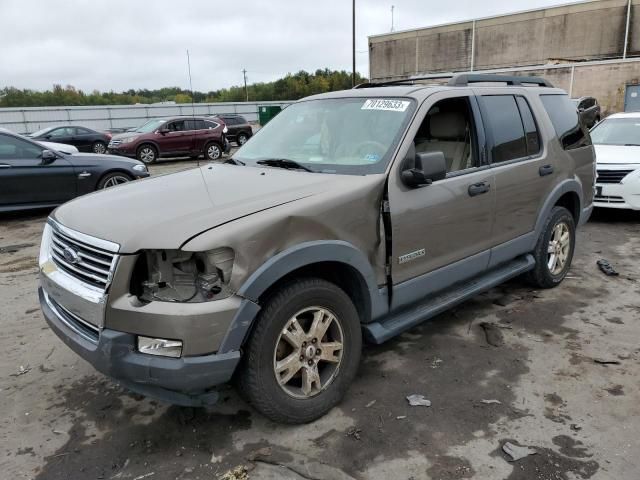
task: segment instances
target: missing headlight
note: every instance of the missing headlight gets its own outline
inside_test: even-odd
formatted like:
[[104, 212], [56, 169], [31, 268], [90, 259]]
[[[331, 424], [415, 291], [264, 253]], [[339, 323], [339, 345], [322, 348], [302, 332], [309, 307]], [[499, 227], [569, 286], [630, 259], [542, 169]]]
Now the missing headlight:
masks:
[[176, 250], [148, 250], [142, 253], [132, 277], [131, 292], [145, 302], [158, 301], [192, 303], [216, 300], [228, 297], [232, 293], [228, 287], [234, 260], [234, 251], [226, 247], [210, 251], [195, 253]]

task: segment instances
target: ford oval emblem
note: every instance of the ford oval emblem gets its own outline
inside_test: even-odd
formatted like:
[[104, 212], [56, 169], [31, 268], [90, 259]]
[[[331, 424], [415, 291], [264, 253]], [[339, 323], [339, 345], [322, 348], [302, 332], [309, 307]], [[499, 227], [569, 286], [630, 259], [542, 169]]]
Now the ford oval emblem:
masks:
[[80, 258], [78, 254], [74, 249], [70, 247], [66, 247], [63, 251], [63, 254], [64, 258], [68, 263], [73, 264], [77, 264], [80, 260]]

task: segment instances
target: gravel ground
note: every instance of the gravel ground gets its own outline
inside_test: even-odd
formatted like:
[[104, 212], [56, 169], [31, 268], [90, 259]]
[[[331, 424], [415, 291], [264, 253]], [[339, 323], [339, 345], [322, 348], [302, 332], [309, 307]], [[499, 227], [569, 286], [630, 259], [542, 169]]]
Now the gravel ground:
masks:
[[[640, 479], [640, 345], [640, 262], [639, 214], [601, 211], [579, 232], [576, 256], [568, 279], [557, 289], [536, 292], [517, 280], [490, 291], [381, 346], [366, 346], [358, 378], [342, 404], [323, 418], [306, 426], [282, 426], [269, 422], [240, 400], [232, 389], [225, 390], [220, 405], [206, 410], [173, 407], [129, 393], [98, 373], [69, 350], [47, 327], [38, 308], [36, 256], [46, 212], [0, 216], [0, 247], [19, 245], [13, 253], [0, 250], [0, 350], [0, 443], [5, 453], [0, 461], [0, 477], [10, 479], [216, 479], [237, 466], [234, 474], [225, 478], [304, 479], [629, 479]], [[506, 442], [531, 448], [536, 453], [513, 462], [501, 449]], [[152, 167], [153, 175], [193, 167], [197, 163], [169, 161]], [[595, 266], [599, 258], [606, 258], [621, 272], [619, 277], [605, 277]], [[431, 407], [409, 405], [405, 396], [420, 393], [432, 402]]]

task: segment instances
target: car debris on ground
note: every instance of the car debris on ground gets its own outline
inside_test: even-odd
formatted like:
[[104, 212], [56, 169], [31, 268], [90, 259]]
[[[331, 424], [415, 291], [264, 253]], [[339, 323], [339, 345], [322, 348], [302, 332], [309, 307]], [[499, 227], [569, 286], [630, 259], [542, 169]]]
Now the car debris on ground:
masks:
[[491, 346], [500, 347], [504, 345], [504, 338], [502, 333], [498, 327], [495, 324], [487, 322], [483, 322], [479, 324], [484, 331], [487, 343]]
[[421, 406], [430, 407], [431, 405], [431, 401], [425, 398], [424, 395], [417, 394], [413, 394], [406, 397], [407, 401], [409, 402], [410, 406]]
[[597, 264], [599, 268], [605, 275], [610, 276], [618, 276], [619, 274], [609, 262], [610, 261], [603, 259], [597, 260]]
[[514, 444], [510, 442], [506, 442], [502, 447], [502, 449], [505, 453], [511, 457], [510, 461], [514, 462], [526, 457], [537, 453], [536, 450], [526, 446], [522, 446]]

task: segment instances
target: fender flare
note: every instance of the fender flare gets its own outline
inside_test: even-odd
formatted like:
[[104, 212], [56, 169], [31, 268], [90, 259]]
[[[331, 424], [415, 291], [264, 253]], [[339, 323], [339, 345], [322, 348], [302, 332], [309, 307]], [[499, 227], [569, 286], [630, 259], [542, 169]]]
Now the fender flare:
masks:
[[[562, 196], [567, 193], [574, 193], [578, 196], [579, 202], [578, 209], [579, 219], [582, 215], [584, 202], [582, 192], [583, 191], [582, 186], [578, 179], [574, 178], [570, 178], [563, 181], [555, 187], [547, 197], [538, 215], [535, 226], [531, 249], [535, 248], [538, 239], [541, 234], [545, 222], [553, 207]], [[579, 223], [577, 220], [576, 225]]]
[[374, 272], [365, 254], [357, 248], [348, 242], [336, 240], [321, 240], [302, 243], [281, 252], [268, 260], [255, 271], [244, 283], [236, 293], [244, 299], [220, 346], [219, 353], [224, 353], [235, 350], [239, 350], [247, 335], [260, 308], [257, 302], [260, 296], [273, 284], [288, 274], [298, 269], [315, 263], [326, 262], [335, 262], [344, 264], [352, 268], [358, 273], [368, 295], [364, 298], [369, 305], [372, 318], [376, 318], [388, 310], [388, 306], [384, 295], [380, 293]]

